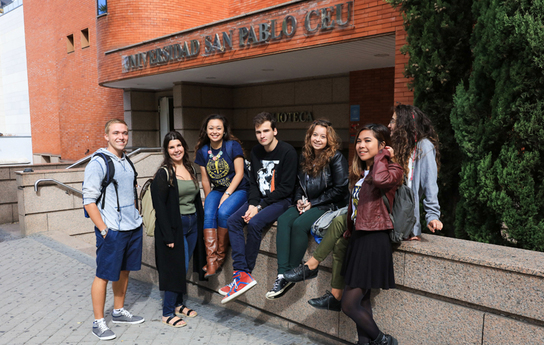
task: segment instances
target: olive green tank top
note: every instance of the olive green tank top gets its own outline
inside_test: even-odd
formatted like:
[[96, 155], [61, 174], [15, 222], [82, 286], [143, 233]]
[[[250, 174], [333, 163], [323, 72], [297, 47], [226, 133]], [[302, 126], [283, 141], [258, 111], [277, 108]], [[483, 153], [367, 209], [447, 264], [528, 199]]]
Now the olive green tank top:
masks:
[[183, 180], [177, 179], [179, 195], [179, 207], [181, 215], [188, 214], [192, 214], [196, 212], [196, 208], [194, 203], [198, 190], [196, 184], [191, 180]]

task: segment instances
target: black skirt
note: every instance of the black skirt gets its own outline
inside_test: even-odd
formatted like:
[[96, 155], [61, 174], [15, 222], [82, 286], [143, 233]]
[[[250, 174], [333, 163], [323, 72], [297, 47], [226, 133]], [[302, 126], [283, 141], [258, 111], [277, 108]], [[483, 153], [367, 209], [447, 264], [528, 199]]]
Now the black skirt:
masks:
[[395, 288], [394, 271], [393, 266], [392, 249], [389, 235], [390, 229], [383, 231], [354, 231], [351, 236], [347, 250], [344, 259], [342, 274], [345, 278], [346, 285], [355, 288], [360, 288], [366, 290], [371, 289], [384, 289]]

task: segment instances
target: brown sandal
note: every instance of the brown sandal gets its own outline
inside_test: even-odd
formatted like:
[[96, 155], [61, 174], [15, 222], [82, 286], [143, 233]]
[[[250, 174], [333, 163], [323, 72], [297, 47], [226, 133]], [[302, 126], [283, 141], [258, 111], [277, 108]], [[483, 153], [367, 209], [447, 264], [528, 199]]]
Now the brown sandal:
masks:
[[[181, 305], [176, 313], [177, 316], [185, 316], [191, 318], [193, 318], [197, 316], [198, 315], [197, 312], [189, 308], [184, 305]], [[185, 309], [187, 309], [187, 313], [183, 313], [184, 308]], [[190, 314], [193, 313], [195, 314]]]
[[185, 321], [178, 317], [178, 320], [171, 322], [173, 319], [177, 317], [178, 316], [169, 316], [166, 321], [163, 320], [162, 322], [167, 325], [171, 327], [178, 328], [186, 326], [187, 324]]

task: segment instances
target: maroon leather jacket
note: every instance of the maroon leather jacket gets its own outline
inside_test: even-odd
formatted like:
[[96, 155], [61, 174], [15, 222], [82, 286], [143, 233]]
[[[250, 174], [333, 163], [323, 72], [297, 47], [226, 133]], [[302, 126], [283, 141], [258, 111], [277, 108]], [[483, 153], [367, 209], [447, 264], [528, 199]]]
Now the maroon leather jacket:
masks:
[[389, 214], [382, 198], [382, 190], [384, 191], [389, 201], [390, 205], [393, 205], [395, 193], [403, 178], [403, 170], [401, 166], [390, 161], [390, 152], [384, 148], [374, 158], [374, 162], [359, 192], [359, 200], [357, 210], [357, 215], [355, 225], [351, 219], [352, 209], [351, 195], [348, 210], [347, 229], [343, 236], [349, 238], [353, 230], [374, 231], [392, 229], [393, 227]]

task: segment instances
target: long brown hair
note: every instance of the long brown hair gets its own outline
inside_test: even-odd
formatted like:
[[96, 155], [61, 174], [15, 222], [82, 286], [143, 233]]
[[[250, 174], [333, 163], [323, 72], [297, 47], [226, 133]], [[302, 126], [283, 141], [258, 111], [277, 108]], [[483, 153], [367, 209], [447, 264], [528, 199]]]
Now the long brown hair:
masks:
[[198, 186], [198, 183], [191, 163], [188, 156], [189, 148], [186, 141], [180, 133], [176, 131], [171, 131], [166, 134], [163, 143], [163, 152], [164, 158], [161, 166], [165, 166], [168, 170], [169, 174], [169, 185], [174, 186], [174, 182], [176, 178], [175, 173], [174, 163], [168, 152], [169, 143], [173, 140], [179, 140], [184, 148], [184, 154], [182, 158], [182, 162], [184, 166], [188, 171], [194, 183]]
[[[306, 133], [302, 154], [303, 160], [301, 163], [302, 170], [311, 176], [315, 176], [324, 169], [339, 148], [340, 146], [340, 141], [336, 132], [329, 121], [325, 120], [315, 120], [310, 126]], [[327, 144], [320, 154], [316, 156], [315, 151], [311, 143], [311, 137], [315, 130], [316, 126], [321, 126], [325, 128], [327, 133]]]
[[396, 115], [396, 120], [395, 129], [392, 135], [392, 148], [394, 149], [396, 160], [403, 169], [406, 175], [408, 172], [408, 166], [410, 158], [413, 153], [418, 141], [428, 139], [434, 145], [436, 153], [436, 159], [437, 169], [440, 169], [439, 139], [429, 118], [418, 108], [412, 105], [406, 105], [400, 104], [393, 108]]
[[[390, 131], [386, 126], [379, 124], [368, 124], [359, 129], [355, 137], [355, 149], [356, 151], [357, 141], [361, 132], [365, 130], [370, 130], [378, 141], [378, 144], [384, 143], [387, 147], [391, 145]], [[354, 186], [357, 181], [360, 180], [363, 175], [363, 171], [367, 169], [366, 163], [360, 159], [356, 152], [355, 152], [350, 169], [349, 175], [349, 179], [350, 189]]]
[[242, 142], [236, 137], [231, 133], [231, 129], [228, 120], [225, 116], [218, 114], [211, 114], [204, 120], [200, 129], [199, 138], [197, 143], [195, 147], [195, 156], [202, 147], [206, 145], [210, 145], [210, 140], [207, 133], [207, 128], [209, 121], [216, 119], [221, 120], [223, 124], [224, 133], [223, 136], [223, 142], [230, 140], [234, 140], [238, 142], [242, 147]]

